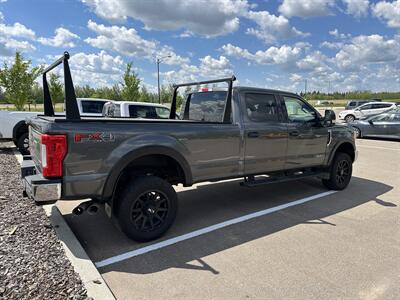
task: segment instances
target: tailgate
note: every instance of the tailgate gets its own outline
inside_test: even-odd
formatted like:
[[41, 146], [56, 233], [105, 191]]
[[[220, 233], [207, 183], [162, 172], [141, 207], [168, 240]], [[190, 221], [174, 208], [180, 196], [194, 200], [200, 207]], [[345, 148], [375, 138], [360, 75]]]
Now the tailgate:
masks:
[[29, 127], [29, 137], [30, 149], [30, 153], [35, 164], [38, 169], [38, 170], [42, 171], [41, 168], [42, 164], [41, 145], [41, 134], [30, 126]]

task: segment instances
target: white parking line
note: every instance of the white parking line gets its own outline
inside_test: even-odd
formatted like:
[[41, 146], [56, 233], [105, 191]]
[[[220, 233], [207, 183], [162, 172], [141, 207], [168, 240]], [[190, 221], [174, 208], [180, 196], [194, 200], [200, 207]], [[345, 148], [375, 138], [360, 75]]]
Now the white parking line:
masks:
[[255, 218], [269, 214], [294, 206], [298, 205], [320, 198], [336, 193], [336, 191], [328, 191], [300, 199], [287, 203], [263, 210], [249, 214], [229, 220], [182, 235], [141, 248], [118, 255], [99, 261], [95, 263], [96, 267], [103, 267], [119, 262], [153, 251], [163, 248], [176, 243], [196, 237], [228, 226], [249, 220]]
[[395, 148], [382, 147], [378, 146], [360, 145], [360, 144], [356, 146], [358, 147], [356, 148], [361, 147], [369, 148], [380, 149], [389, 150], [400, 151], [400, 148], [397, 149]]

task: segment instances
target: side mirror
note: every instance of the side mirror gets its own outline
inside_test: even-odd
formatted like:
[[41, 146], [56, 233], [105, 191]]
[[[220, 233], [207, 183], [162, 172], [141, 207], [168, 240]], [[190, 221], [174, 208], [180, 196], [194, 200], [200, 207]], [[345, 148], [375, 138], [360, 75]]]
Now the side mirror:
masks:
[[373, 123], [374, 125], [373, 120], [369, 119], [371, 120], [368, 120], [369, 124], [373, 125]]
[[325, 122], [329, 122], [332, 123], [335, 119], [336, 121], [336, 116], [334, 111], [327, 109], [329, 110], [325, 110], [324, 120]]

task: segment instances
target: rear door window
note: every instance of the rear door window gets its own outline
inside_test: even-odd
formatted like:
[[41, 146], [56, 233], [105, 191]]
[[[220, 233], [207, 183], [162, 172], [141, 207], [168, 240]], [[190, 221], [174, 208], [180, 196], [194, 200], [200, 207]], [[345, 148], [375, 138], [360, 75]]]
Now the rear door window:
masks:
[[367, 110], [372, 108], [372, 105], [371, 104], [367, 104], [362, 106], [361, 105], [360, 110]]
[[248, 120], [252, 122], [279, 122], [279, 112], [276, 99], [274, 95], [270, 94], [254, 93], [246, 93], [245, 100], [246, 109], [247, 115]]

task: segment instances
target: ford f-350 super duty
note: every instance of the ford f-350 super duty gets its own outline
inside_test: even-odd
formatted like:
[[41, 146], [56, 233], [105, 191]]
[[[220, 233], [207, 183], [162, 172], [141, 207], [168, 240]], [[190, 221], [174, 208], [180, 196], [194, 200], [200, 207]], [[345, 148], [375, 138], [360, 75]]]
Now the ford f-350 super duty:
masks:
[[[173, 185], [181, 184], [187, 187], [199, 182], [244, 177], [242, 185], [248, 187], [309, 177], [319, 177], [328, 189], [342, 190], [349, 184], [356, 155], [354, 131], [346, 125], [334, 125], [334, 111], [326, 110], [324, 118], [301, 97], [290, 92], [247, 87], [233, 87], [234, 77], [193, 83], [175, 85], [169, 119], [92, 118], [80, 117], [68, 64], [69, 54], [65, 55], [46, 69], [43, 74], [45, 113], [29, 120], [31, 148], [31, 156], [25, 158], [22, 168], [22, 175], [25, 194], [39, 204], [62, 200], [91, 199], [75, 209], [77, 213], [104, 205], [108, 216], [116, 218], [123, 232], [133, 239], [139, 241], [148, 241], [159, 237], [171, 226], [177, 213], [178, 201]], [[50, 97], [47, 91], [46, 72], [60, 64], [64, 65], [66, 115], [54, 116]], [[228, 87], [224, 90], [201, 89], [186, 96], [178, 119], [176, 113], [176, 101], [179, 88], [191, 85], [201, 86], [225, 82]]]

